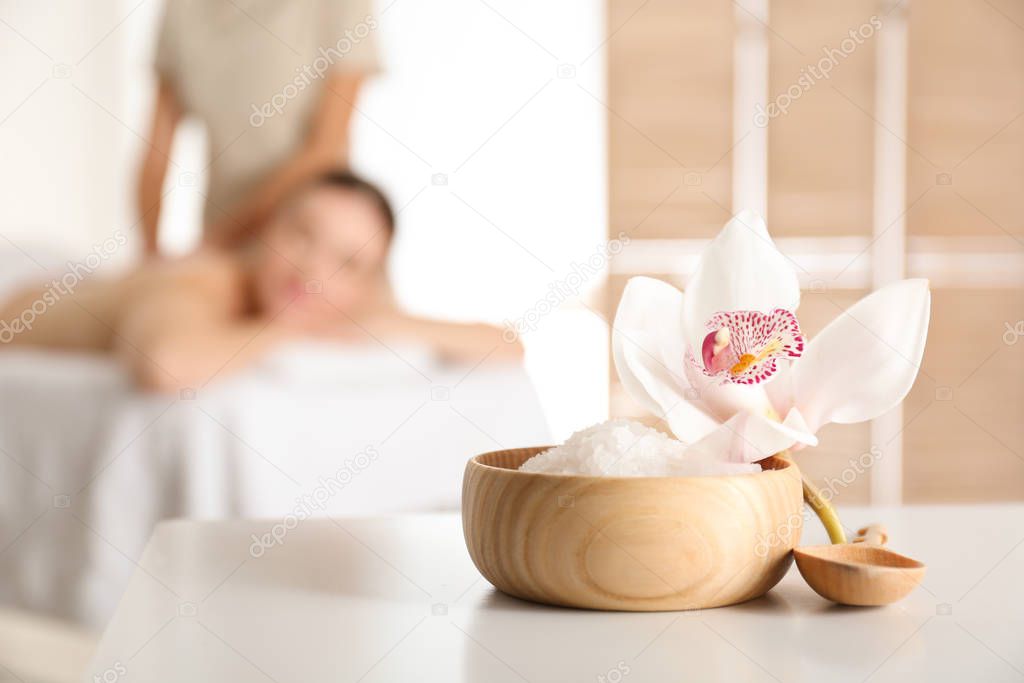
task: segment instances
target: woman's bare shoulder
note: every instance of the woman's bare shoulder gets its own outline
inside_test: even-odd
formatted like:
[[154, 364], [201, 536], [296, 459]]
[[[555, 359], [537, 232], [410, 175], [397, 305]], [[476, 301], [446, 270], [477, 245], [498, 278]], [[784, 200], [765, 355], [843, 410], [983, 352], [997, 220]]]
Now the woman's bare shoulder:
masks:
[[143, 264], [135, 273], [137, 292], [141, 298], [147, 298], [158, 293], [165, 296], [168, 292], [180, 292], [183, 296], [198, 295], [210, 298], [210, 303], [235, 308], [243, 304], [247, 289], [246, 272], [242, 259], [235, 253], [222, 250], [205, 249], [180, 258]]

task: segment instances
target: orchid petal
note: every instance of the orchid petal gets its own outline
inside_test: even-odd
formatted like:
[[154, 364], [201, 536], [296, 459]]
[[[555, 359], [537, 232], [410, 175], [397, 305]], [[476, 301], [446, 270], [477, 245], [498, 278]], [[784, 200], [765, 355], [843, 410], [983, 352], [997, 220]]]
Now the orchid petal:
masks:
[[705, 325], [716, 313], [742, 310], [770, 312], [778, 308], [794, 311], [798, 306], [800, 298], [798, 279], [790, 261], [778, 251], [768, 232], [763, 219], [752, 211], [742, 211], [733, 218], [705, 250], [695, 273], [685, 291], [685, 333], [689, 347], [699, 353], [706, 331]]
[[692, 392], [685, 375], [685, 353], [682, 329], [683, 294], [667, 283], [651, 278], [637, 277], [629, 280], [623, 293], [613, 324], [612, 344], [613, 358], [618, 375], [627, 392], [646, 410], [665, 419], [677, 438], [684, 441], [698, 440], [715, 428], [717, 423], [688, 399]]
[[781, 423], [766, 417], [749, 413], [738, 413], [699, 441], [693, 444], [684, 451], [683, 457], [714, 457], [732, 462], [755, 462], [784, 451], [795, 444], [814, 446], [818, 443], [817, 438], [806, 429], [806, 424], [798, 411], [791, 411], [785, 422]]
[[717, 379], [706, 376], [697, 366], [697, 362], [691, 358], [685, 365], [686, 376], [697, 397], [702, 408], [720, 422], [724, 422], [739, 412], [749, 412], [767, 416], [772, 414], [772, 405], [764, 389], [771, 384], [745, 385], [730, 383], [721, 383]]
[[793, 407], [793, 383], [792, 376], [793, 362], [783, 362], [778, 364], [777, 370], [771, 379], [763, 385], [765, 391], [773, 409], [777, 415], [786, 415]]
[[813, 431], [828, 422], [853, 423], [869, 420], [895, 407], [908, 393], [918, 373], [924, 349], [930, 314], [930, 295], [927, 279], [913, 279], [896, 282], [880, 289], [862, 299], [833, 321], [809, 342], [802, 358], [794, 364], [792, 371], [794, 405], [799, 407]]

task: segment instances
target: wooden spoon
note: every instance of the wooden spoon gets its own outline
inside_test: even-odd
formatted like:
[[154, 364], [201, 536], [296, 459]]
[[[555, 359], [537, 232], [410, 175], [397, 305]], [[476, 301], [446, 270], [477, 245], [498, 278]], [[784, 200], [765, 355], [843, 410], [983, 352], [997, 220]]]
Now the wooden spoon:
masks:
[[851, 543], [794, 548], [793, 553], [800, 573], [813, 590], [826, 599], [845, 605], [868, 606], [886, 605], [901, 599], [911, 592], [924, 577], [926, 566], [922, 563], [894, 552], [883, 546], [887, 540], [887, 534], [881, 525], [872, 525], [858, 531], [858, 537]]

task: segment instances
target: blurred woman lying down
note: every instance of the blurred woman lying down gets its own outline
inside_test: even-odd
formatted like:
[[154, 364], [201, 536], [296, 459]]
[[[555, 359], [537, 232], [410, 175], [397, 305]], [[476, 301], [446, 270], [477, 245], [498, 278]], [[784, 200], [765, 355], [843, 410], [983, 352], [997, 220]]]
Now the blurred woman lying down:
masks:
[[[500, 330], [484, 325], [463, 325], [416, 319], [401, 313], [390, 303], [384, 266], [394, 230], [394, 215], [386, 198], [375, 186], [347, 172], [331, 172], [302, 189], [267, 222], [260, 239], [246, 247], [228, 250], [208, 247], [180, 260], [148, 263], [118, 280], [87, 280], [35, 318], [32, 325], [5, 336], [7, 345], [113, 352], [127, 364], [140, 386], [161, 392], [199, 386], [249, 365], [274, 348], [293, 339], [311, 338], [368, 344], [412, 341], [432, 346], [444, 357], [475, 364], [486, 356], [512, 358], [521, 356], [520, 344], [504, 341]], [[24, 312], [42, 297], [37, 286], [0, 305], [0, 326], [12, 331]]]

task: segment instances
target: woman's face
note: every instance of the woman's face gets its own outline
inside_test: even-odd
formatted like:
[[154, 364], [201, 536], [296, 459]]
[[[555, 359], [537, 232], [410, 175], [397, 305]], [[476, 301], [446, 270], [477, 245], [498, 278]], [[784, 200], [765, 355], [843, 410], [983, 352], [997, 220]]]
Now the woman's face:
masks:
[[262, 312], [294, 324], [313, 327], [344, 318], [371, 304], [381, 292], [384, 281], [384, 268], [390, 236], [381, 213], [371, 200], [357, 191], [325, 185], [311, 188], [283, 207], [271, 220], [263, 236], [255, 280], [257, 303]]

